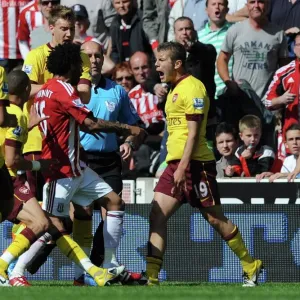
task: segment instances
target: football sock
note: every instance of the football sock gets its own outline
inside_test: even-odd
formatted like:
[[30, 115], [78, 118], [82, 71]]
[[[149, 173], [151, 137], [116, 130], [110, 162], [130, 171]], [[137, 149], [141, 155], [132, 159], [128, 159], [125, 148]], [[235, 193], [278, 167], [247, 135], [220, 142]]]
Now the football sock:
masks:
[[105, 255], [103, 265], [104, 268], [109, 268], [117, 266], [119, 266], [119, 264], [116, 257], [116, 250], [119, 245], [120, 240], [122, 232], [124, 211], [107, 211], [107, 216], [105, 221], [104, 222], [104, 233], [103, 231], [104, 239]]
[[[85, 253], [88, 257], [90, 254], [91, 246], [93, 238], [92, 231], [92, 217], [88, 217], [88, 218], [84, 220], [79, 220], [81, 219], [74, 218], [73, 223], [73, 239], [81, 248]], [[81, 267], [77, 265], [75, 265], [75, 279], [77, 279], [84, 273]]]
[[31, 245], [31, 247], [24, 253], [20, 256], [10, 276], [10, 278], [16, 277], [19, 276], [23, 276], [28, 263], [34, 258], [39, 251], [45, 244], [51, 240], [51, 235], [47, 233], [46, 233]]
[[30, 245], [35, 242], [36, 238], [36, 236], [31, 229], [27, 228], [24, 228], [21, 233], [16, 236], [14, 240], [6, 250], [3, 254], [0, 259], [0, 270], [6, 271], [10, 263], [21, 255], [28, 249], [29, 249]]
[[236, 255], [240, 260], [244, 271], [248, 272], [249, 271], [255, 266], [254, 259], [250, 256], [248, 251], [245, 245], [241, 235], [237, 227], [238, 226], [235, 226], [233, 231], [226, 237], [223, 238], [231, 249]]
[[87, 272], [92, 276], [93, 270], [95, 270], [95, 272], [99, 271], [99, 268], [95, 267], [91, 262], [90, 260], [84, 252], [75, 241], [74, 242], [70, 236], [70, 235], [65, 234], [58, 238], [56, 242], [57, 245], [63, 254], [73, 261], [75, 263], [80, 266]]
[[102, 265], [104, 258], [104, 239], [103, 234], [104, 222], [102, 219], [94, 235], [93, 242], [93, 246], [91, 252], [90, 258], [93, 264], [99, 267]]
[[147, 264], [146, 267], [146, 274], [148, 278], [154, 279], [158, 279], [158, 275], [160, 271], [162, 264], [162, 259], [161, 259], [157, 257], [147, 256], [146, 259]]

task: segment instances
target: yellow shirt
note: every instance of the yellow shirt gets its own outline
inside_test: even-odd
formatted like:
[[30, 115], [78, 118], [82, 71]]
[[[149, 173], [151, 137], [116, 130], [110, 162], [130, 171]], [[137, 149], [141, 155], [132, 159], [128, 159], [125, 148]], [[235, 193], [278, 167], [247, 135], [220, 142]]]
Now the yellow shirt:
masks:
[[211, 150], [207, 147], [206, 134], [207, 117], [210, 104], [206, 89], [201, 81], [190, 75], [189, 76], [182, 78], [168, 94], [165, 108], [167, 119], [167, 128], [169, 135], [167, 142], [167, 150], [168, 152], [166, 160], [168, 162], [172, 160], [179, 160], [182, 158], [188, 134], [188, 126], [187, 124], [188, 120], [196, 120], [201, 114], [203, 117], [199, 132], [198, 142], [194, 149], [191, 159], [202, 161], [209, 161], [214, 160], [214, 156]]
[[[1, 128], [0, 126], [0, 140], [1, 154], [4, 158], [5, 156], [5, 145], [11, 146], [17, 148], [22, 148], [27, 139], [28, 131], [27, 124], [27, 120], [23, 113], [21, 108], [14, 104], [10, 104], [10, 105], [11, 106], [7, 107], [7, 112], [10, 114], [15, 114], [18, 122], [18, 126], [16, 127], [9, 127]], [[17, 170], [8, 168], [9, 172], [12, 177], [16, 177], [17, 173]]]
[[[0, 66], [0, 97], [1, 105], [5, 106], [9, 106], [8, 92], [8, 88], [6, 75], [5, 70], [4, 68]], [[4, 162], [4, 156], [3, 158], [1, 151], [0, 154], [0, 168], [3, 166]]]
[[[49, 79], [53, 78], [53, 74], [49, 72], [46, 68], [46, 62], [52, 48], [51, 48], [50, 44], [45, 44], [41, 46], [30, 51], [26, 57], [23, 67], [23, 71], [27, 74], [31, 81], [37, 84], [42, 84], [46, 83]], [[28, 140], [24, 146], [23, 153], [41, 151], [42, 149], [42, 137], [38, 127], [34, 127], [29, 133], [28, 136]], [[83, 63], [83, 71], [80, 82], [89, 84], [91, 82], [90, 67], [90, 62], [89, 58], [86, 54], [82, 52], [81, 56]], [[23, 111], [28, 120], [29, 118], [30, 110], [33, 100], [29, 100], [24, 106]]]

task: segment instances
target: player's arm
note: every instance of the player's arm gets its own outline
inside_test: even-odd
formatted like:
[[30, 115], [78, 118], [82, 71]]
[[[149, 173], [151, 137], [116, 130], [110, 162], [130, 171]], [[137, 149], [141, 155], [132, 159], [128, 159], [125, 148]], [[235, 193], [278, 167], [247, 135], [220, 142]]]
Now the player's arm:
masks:
[[79, 82], [77, 86], [77, 90], [81, 99], [82, 103], [87, 104], [89, 103], [91, 95], [91, 83], [90, 66], [90, 62], [89, 58], [85, 53], [81, 52], [82, 63], [82, 67], [83, 71]]

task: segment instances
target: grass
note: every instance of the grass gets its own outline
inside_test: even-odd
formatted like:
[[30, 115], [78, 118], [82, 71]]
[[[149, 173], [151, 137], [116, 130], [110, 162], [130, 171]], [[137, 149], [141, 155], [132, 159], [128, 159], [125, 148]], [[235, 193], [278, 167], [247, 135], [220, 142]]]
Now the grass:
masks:
[[34, 286], [26, 288], [22, 287], [6, 288], [0, 288], [0, 299], [10, 300], [14, 299], [21, 300], [50, 300], [65, 299], [72, 300], [79, 299], [83, 300], [90, 299], [113, 300], [120, 299], [125, 300], [127, 299], [132, 300], [136, 299], [141, 300], [157, 299], [176, 300], [188, 299], [199, 300], [205, 299], [232, 300], [243, 299], [241, 300], [276, 299], [299, 299], [299, 284], [295, 283], [267, 283], [254, 288], [242, 288], [240, 284], [223, 284], [201, 283], [197, 284], [189, 283], [164, 283], [157, 287], [133, 286], [113, 286], [100, 288], [94, 287], [73, 287], [71, 282], [59, 281], [37, 281], [32, 283]]

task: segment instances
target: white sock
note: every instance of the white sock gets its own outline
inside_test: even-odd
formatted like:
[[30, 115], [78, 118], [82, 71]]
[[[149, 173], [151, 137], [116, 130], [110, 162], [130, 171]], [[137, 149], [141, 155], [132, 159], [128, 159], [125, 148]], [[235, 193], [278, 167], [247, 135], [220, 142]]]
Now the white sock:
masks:
[[28, 250], [20, 256], [11, 274], [10, 273], [10, 278], [22, 276], [24, 276], [25, 270], [27, 266], [27, 265], [33, 258], [42, 247], [51, 240], [51, 235], [47, 233], [46, 233], [34, 242]]
[[[85, 273], [84, 269], [80, 266], [76, 264], [74, 265], [74, 269], [75, 277], [73, 278], [77, 279], [82, 276]], [[90, 247], [81, 247], [82, 249], [89, 258], [90, 255], [90, 249], [91, 251]]]
[[103, 265], [104, 268], [109, 268], [119, 266], [116, 256], [116, 250], [119, 245], [122, 233], [123, 223], [123, 219], [124, 211], [107, 211], [106, 219], [104, 222], [104, 228], [103, 232], [104, 236], [104, 241], [105, 253]]

